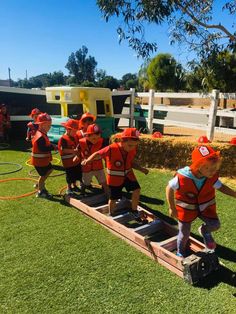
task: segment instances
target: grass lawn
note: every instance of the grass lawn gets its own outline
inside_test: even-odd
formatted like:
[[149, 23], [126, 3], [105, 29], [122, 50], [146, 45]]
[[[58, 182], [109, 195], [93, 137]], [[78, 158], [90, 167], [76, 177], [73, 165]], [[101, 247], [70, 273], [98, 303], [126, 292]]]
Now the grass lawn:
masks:
[[[55, 196], [53, 200], [36, 199], [35, 195], [11, 201], [0, 201], [0, 313], [127, 313], [231, 313], [236, 313], [235, 265], [236, 253], [235, 211], [236, 207], [234, 199], [218, 193], [217, 197], [219, 214], [222, 224], [221, 230], [215, 234], [215, 238], [218, 243], [217, 253], [224, 266], [220, 271], [208, 277], [196, 287], [191, 286], [162, 266], [156, 263], [90, 219], [84, 216], [76, 209], [65, 204], [59, 196]], [[141, 202], [151, 208], [157, 210], [159, 214], [174, 223], [167, 215], [167, 205], [165, 199], [165, 187], [172, 174], [164, 171], [152, 170], [148, 176], [137, 174], [142, 188]], [[0, 175], [0, 179], [19, 177], [28, 177], [28, 172], [31, 168], [25, 165], [25, 161], [29, 158], [29, 151], [23, 151], [19, 145], [15, 145], [10, 149], [0, 151], [0, 162], [16, 162], [23, 165], [23, 170], [9, 175]], [[32, 190], [33, 181], [13, 181], [0, 184], [0, 196], [23, 194]], [[56, 195], [65, 184], [65, 176], [48, 179], [47, 187], [49, 191]], [[197, 227], [201, 224], [199, 220], [193, 224], [192, 233], [198, 239]], [[6, 170], [0, 165], [0, 173]]]

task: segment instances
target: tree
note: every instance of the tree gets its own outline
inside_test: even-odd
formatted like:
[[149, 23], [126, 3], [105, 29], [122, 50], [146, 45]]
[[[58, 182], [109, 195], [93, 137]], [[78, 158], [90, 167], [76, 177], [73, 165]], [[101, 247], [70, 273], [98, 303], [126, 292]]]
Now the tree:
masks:
[[108, 76], [104, 77], [100, 82], [100, 86], [99, 84], [100, 87], [109, 88], [112, 90], [112, 89], [116, 89], [120, 87], [120, 84], [118, 80], [112, 76]]
[[138, 88], [138, 79], [137, 74], [128, 73], [124, 75], [123, 75], [120, 81], [120, 83], [123, 88], [127, 90], [131, 88], [139, 89]]
[[161, 91], [172, 90], [178, 91], [181, 87], [181, 82], [183, 74], [182, 66], [176, 62], [176, 60], [169, 54], [159, 54], [154, 58], [152, 59], [147, 69], [148, 78], [149, 82], [151, 88]]
[[190, 79], [187, 76], [187, 84], [190, 88], [195, 90], [195, 87], [200, 85], [200, 89], [209, 91], [213, 89], [218, 89], [223, 92], [235, 92], [236, 86], [236, 54], [234, 53], [232, 54], [228, 52], [221, 52], [217, 54], [213, 53], [206, 59], [202, 59], [197, 65], [194, 65], [193, 73], [191, 74]]
[[142, 65], [140, 69], [138, 74], [139, 86], [139, 90], [147, 92], [150, 88], [150, 84], [149, 82], [147, 70], [149, 65], [150, 61], [151, 60], [147, 59], [146, 60]]
[[223, 11], [229, 15], [233, 16], [236, 12], [236, 0], [221, 1], [219, 5], [219, 0], [209, 0], [205, 1], [199, 0], [156, 0], [152, 1], [144, 0], [97, 0], [97, 3], [106, 21], [114, 16], [118, 17], [121, 23], [117, 30], [120, 41], [127, 40], [130, 46], [137, 51], [138, 55], [144, 58], [148, 57], [150, 53], [156, 51], [158, 43], [146, 41], [144, 36], [147, 23], [152, 23], [159, 25], [167, 23], [170, 30], [170, 39], [172, 44], [177, 42], [183, 44], [187, 44], [190, 49], [193, 50], [202, 58], [207, 56], [213, 52], [219, 52], [225, 50], [236, 51], [236, 33], [233, 29], [234, 26], [226, 28], [222, 20], [216, 23], [211, 22], [219, 17], [213, 15], [215, 7], [220, 5]]
[[88, 52], [88, 48], [86, 46], [82, 46], [82, 48], [77, 51], [69, 56], [68, 61], [65, 67], [69, 70], [70, 75], [74, 75], [76, 84], [80, 84], [84, 81], [95, 82], [95, 72], [97, 64], [97, 63], [94, 57], [90, 56], [87, 57]]

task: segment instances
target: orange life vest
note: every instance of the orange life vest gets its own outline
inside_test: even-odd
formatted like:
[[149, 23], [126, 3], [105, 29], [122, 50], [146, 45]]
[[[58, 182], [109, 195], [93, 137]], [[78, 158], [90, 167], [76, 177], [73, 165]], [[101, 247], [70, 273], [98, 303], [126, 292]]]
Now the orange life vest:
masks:
[[132, 169], [132, 163], [136, 154], [136, 149], [133, 150], [127, 153], [126, 158], [124, 158], [121, 151], [121, 147], [119, 143], [114, 143], [110, 145], [110, 155], [106, 157], [107, 171], [107, 184], [111, 186], [119, 186], [123, 184], [125, 180], [125, 178], [127, 178], [132, 181], [136, 181], [136, 178]]
[[74, 140], [69, 136], [66, 134], [64, 134], [59, 140], [58, 145], [58, 149], [61, 156], [62, 163], [64, 168], [68, 168], [76, 166], [79, 164], [80, 164], [80, 159], [78, 159], [74, 162], [73, 163], [73, 158], [77, 155], [74, 153], [70, 153], [70, 154], [63, 152], [63, 149], [61, 149], [61, 142], [63, 138], [67, 143], [67, 147], [65, 148], [71, 149], [75, 149], [78, 143], [77, 144], [75, 137]]
[[[86, 159], [95, 152], [96, 152], [102, 148], [103, 140], [103, 138], [100, 138], [96, 144], [92, 144], [91, 146], [88, 146], [88, 142], [86, 138], [83, 138], [79, 140], [79, 144], [81, 149], [81, 153], [82, 159]], [[103, 169], [103, 165], [101, 157], [100, 159], [94, 160], [93, 161], [82, 166], [82, 171], [85, 172], [89, 172], [95, 170], [101, 170]]]
[[38, 148], [37, 140], [41, 137], [45, 138], [46, 146], [50, 146], [51, 144], [46, 134], [45, 134], [38, 130], [32, 140], [32, 147], [31, 160], [31, 164], [35, 166], [42, 167], [48, 166], [49, 164], [52, 159], [51, 151], [47, 152], [44, 152], [40, 151], [39, 146]]
[[179, 184], [179, 189], [175, 191], [175, 199], [178, 218], [181, 221], [186, 222], [190, 222], [197, 218], [198, 214], [208, 218], [217, 218], [216, 209], [215, 194], [215, 190], [213, 186], [215, 182], [219, 179], [217, 174], [210, 178], [206, 180], [200, 190], [198, 190], [193, 180], [179, 173], [177, 173]]

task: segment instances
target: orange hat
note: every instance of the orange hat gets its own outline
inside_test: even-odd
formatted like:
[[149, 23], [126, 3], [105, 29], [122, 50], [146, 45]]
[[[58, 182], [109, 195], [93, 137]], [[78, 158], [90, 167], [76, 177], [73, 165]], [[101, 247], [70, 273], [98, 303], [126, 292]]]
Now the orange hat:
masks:
[[206, 137], [208, 136], [200, 136], [198, 139], [198, 143], [202, 144], [203, 143], [209, 143], [210, 142], [208, 138]]
[[204, 163], [211, 158], [214, 158], [219, 159], [220, 157], [220, 152], [218, 151], [214, 151], [214, 149], [212, 147], [208, 146], [199, 146], [195, 148], [192, 153], [192, 166], [196, 166], [201, 164]]
[[52, 120], [50, 116], [51, 115], [49, 115], [46, 113], [43, 113], [39, 114], [35, 123], [37, 124], [41, 124], [47, 122], [51, 122]]
[[89, 125], [85, 134], [87, 135], [94, 134], [100, 134], [101, 132], [101, 130], [97, 124], [92, 124], [90, 125]]
[[72, 119], [70, 119], [65, 122], [61, 123], [61, 125], [65, 127], [67, 129], [71, 129], [78, 130], [79, 127], [78, 122], [79, 121]]
[[81, 117], [80, 121], [83, 123], [84, 120], [89, 118], [93, 120], [93, 123], [96, 119], [96, 118], [93, 114], [89, 113], [84, 113]]
[[139, 139], [140, 134], [139, 131], [135, 128], [127, 128], [121, 133], [120, 137], [123, 139], [128, 138], [135, 139]]
[[233, 137], [230, 141], [231, 146], [232, 145], [236, 145], [236, 137]]
[[35, 109], [32, 109], [31, 113], [28, 115], [31, 117], [34, 115], [38, 115], [42, 112], [37, 108], [33, 108]]

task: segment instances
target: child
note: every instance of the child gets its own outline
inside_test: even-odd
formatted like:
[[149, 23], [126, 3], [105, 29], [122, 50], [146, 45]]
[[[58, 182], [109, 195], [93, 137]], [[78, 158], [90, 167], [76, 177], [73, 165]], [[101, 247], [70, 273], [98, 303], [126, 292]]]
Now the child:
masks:
[[218, 172], [221, 163], [220, 152], [216, 152], [209, 146], [199, 146], [194, 149], [192, 153], [192, 165], [178, 170], [176, 175], [169, 183], [166, 189], [166, 195], [169, 206], [169, 214], [178, 220], [179, 231], [177, 241], [177, 255], [184, 258], [186, 254], [187, 245], [190, 234], [191, 224], [198, 216], [204, 223], [198, 229], [203, 238], [206, 247], [210, 250], [215, 250], [216, 244], [210, 232], [217, 231], [220, 227], [220, 223], [216, 211], [215, 188], [225, 194], [236, 197], [236, 192], [221, 182], [218, 178]]
[[64, 166], [66, 174], [67, 188], [66, 195], [72, 195], [74, 191], [78, 192], [79, 190], [76, 184], [76, 180], [82, 181], [82, 173], [81, 169], [80, 158], [76, 158], [75, 162], [73, 159], [77, 154], [78, 152], [76, 149], [78, 142], [76, 138], [76, 132], [78, 129], [78, 121], [71, 119], [67, 120], [69, 121], [61, 124], [66, 128], [66, 132], [60, 139], [58, 143], [58, 147], [61, 157], [63, 166]]
[[35, 197], [47, 198], [51, 198], [53, 195], [49, 194], [45, 187], [45, 182], [48, 177], [51, 173], [53, 169], [51, 163], [52, 158], [51, 151], [58, 148], [56, 145], [51, 144], [47, 136], [47, 132], [48, 132], [51, 126], [51, 117], [46, 113], [41, 113], [35, 122], [39, 125], [35, 135], [32, 140], [32, 146], [31, 163], [35, 168], [39, 175], [38, 186], [38, 191]]
[[140, 193], [140, 186], [133, 172], [132, 168], [136, 169], [144, 173], [144, 174], [148, 174], [148, 170], [140, 166], [134, 162], [134, 160], [136, 153], [136, 149], [139, 142], [139, 132], [134, 128], [126, 128], [122, 133], [120, 137], [121, 142], [112, 144], [91, 155], [88, 159], [83, 161], [82, 164], [86, 165], [93, 160], [98, 156], [102, 158], [106, 158], [107, 172], [107, 182], [109, 189], [110, 194], [109, 201], [109, 211], [110, 215], [114, 215], [114, 212], [117, 200], [122, 198], [122, 189], [125, 187], [128, 192], [132, 190], [132, 211], [136, 212], [139, 201]]
[[84, 113], [79, 121], [79, 129], [76, 134], [78, 140], [85, 137], [85, 134], [89, 125], [93, 124], [95, 122], [96, 118], [95, 116], [89, 113]]
[[40, 110], [38, 108], [34, 108], [29, 115], [33, 120], [33, 122], [29, 122], [27, 125], [28, 128], [27, 131], [26, 141], [31, 141], [31, 140], [35, 134], [38, 129], [38, 124], [36, 124], [36, 121], [39, 114], [41, 114]]
[[[105, 140], [101, 136], [101, 131], [97, 124], [94, 124], [89, 125], [85, 134], [85, 138], [79, 139], [79, 146], [81, 150], [81, 155], [84, 160], [105, 146]], [[98, 157], [89, 163], [82, 164], [82, 172], [84, 188], [82, 189], [84, 194], [86, 188], [88, 188], [91, 184], [93, 176], [95, 176], [100, 184], [101, 184], [103, 188], [105, 193], [108, 194], [108, 192], [102, 159], [101, 157], [97, 156]]]

